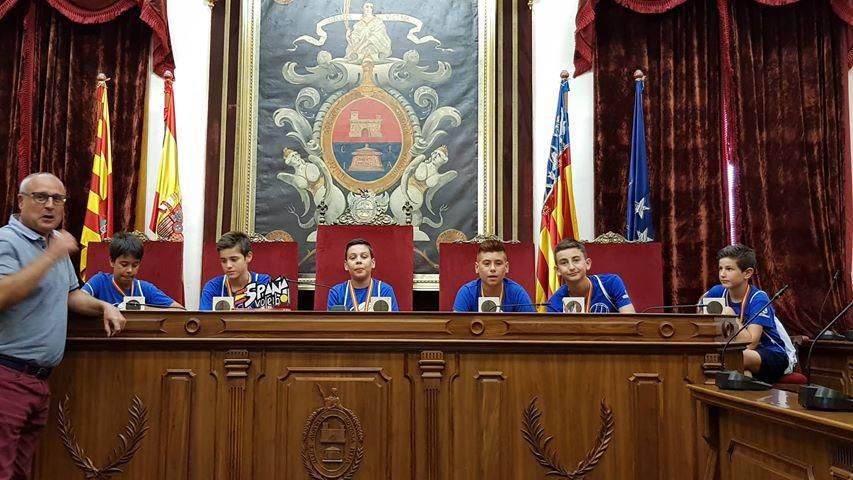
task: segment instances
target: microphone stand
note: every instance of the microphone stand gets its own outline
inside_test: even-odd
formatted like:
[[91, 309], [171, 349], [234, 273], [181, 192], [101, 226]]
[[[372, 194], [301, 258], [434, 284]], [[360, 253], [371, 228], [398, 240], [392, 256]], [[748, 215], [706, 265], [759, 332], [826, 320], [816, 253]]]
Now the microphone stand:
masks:
[[[849, 412], [853, 411], [853, 398], [841, 392], [831, 388], [817, 385], [812, 383], [799, 388], [799, 402], [801, 406], [807, 409], [819, 410], [842, 411]], [[843, 308], [841, 312], [832, 319], [816, 337], [809, 349], [806, 361], [806, 366], [805, 370], [809, 377], [812, 351], [824, 332], [830, 328], [848, 312], [853, 306], [853, 301]]]
[[[733, 370], [724, 370], [717, 373], [715, 377], [716, 386], [720, 389], [725, 390], [764, 390], [771, 389], [772, 385], [768, 383], [760, 381], [752, 377]], [[725, 344], [721, 352], [721, 363], [723, 370], [725, 363], [725, 354], [727, 349], [733, 340], [762, 312], [766, 309], [777, 299], [783, 295], [788, 288], [788, 285], [784, 285], [773, 297], [754, 313], [750, 317], [729, 339]]]

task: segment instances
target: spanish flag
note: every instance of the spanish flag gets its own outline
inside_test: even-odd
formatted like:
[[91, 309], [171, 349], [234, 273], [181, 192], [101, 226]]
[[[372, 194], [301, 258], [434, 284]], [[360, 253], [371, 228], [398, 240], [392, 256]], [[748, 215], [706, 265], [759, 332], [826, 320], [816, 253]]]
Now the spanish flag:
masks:
[[81, 276], [86, 280], [87, 252], [88, 243], [93, 241], [97, 242], [113, 236], [112, 176], [111, 143], [109, 112], [106, 83], [107, 79], [104, 74], [99, 74], [97, 83], [96, 96], [98, 103], [98, 117], [92, 173], [83, 230], [81, 236], [81, 243], [83, 247], [81, 252], [80, 267]]
[[569, 121], [567, 108], [569, 87], [568, 82], [568, 72], [564, 71], [561, 75], [561, 79], [556, 117], [549, 158], [546, 182], [545, 197], [541, 220], [539, 250], [537, 257], [536, 303], [544, 303], [561, 285], [555, 268], [554, 247], [564, 238], [576, 238], [578, 230], [572, 186], [571, 160], [569, 136]]
[[164, 115], [165, 121], [164, 138], [154, 199], [154, 204], [149, 227], [156, 235], [159, 240], [174, 241], [183, 241], [183, 225], [182, 202], [179, 180], [177, 151], [175, 110], [173, 94], [173, 77], [170, 71], [165, 74], [165, 102]]

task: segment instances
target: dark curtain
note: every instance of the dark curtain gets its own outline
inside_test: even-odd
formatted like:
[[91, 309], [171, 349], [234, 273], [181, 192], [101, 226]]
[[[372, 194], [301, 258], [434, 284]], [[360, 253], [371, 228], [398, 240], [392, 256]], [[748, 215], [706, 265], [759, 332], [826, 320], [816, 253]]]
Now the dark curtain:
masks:
[[85, 25], [74, 23], [46, 4], [41, 4], [37, 12], [37, 30], [33, 105], [39, 115], [33, 123], [31, 171], [50, 171], [64, 180], [71, 199], [66, 208], [65, 228], [77, 236], [82, 231], [90, 180], [97, 119], [97, 106], [95, 96], [97, 73], [103, 72], [112, 79], [107, 82], [111, 123], [115, 225], [116, 231], [133, 228], [135, 217], [134, 203], [138, 184], [149, 55], [150, 30], [138, 20], [139, 13], [134, 9], [127, 11], [111, 22], [97, 25]]
[[594, 156], [596, 233], [612, 230], [624, 234], [627, 210], [627, 190], [633, 106], [633, 71], [638, 68], [647, 74], [644, 103], [652, 204], [659, 241], [663, 244], [664, 303], [694, 303], [717, 277], [715, 250], [726, 243], [724, 196], [721, 163], [719, 74], [720, 70], [719, 37], [715, 0], [694, 0], [655, 16], [637, 13], [608, 0], [598, 3], [595, 27], [596, 45], [594, 68], [595, 108], [595, 152]]
[[4, 157], [2, 185], [4, 200], [0, 208], [1, 224], [16, 208], [15, 196], [19, 179], [28, 172], [51, 171], [64, 180], [71, 199], [66, 208], [65, 228], [77, 236], [81, 233], [91, 173], [97, 110], [95, 91], [97, 74], [102, 72], [112, 79], [107, 83], [111, 121], [115, 220], [116, 229], [132, 228], [135, 221], [133, 203], [138, 185], [149, 54], [153, 44], [154, 71], [161, 74], [174, 68], [165, 13], [166, 0], [0, 0], [0, 38], [4, 52], [0, 62], [0, 153]]
[[[844, 268], [845, 166], [849, 167], [845, 149], [847, 92], [845, 78], [847, 74], [845, 38], [847, 27], [833, 12], [828, 2], [820, 0], [806, 0], [788, 6], [767, 6], [754, 2], [732, 1], [729, 5], [732, 22], [732, 46], [734, 99], [737, 163], [741, 182], [737, 201], [742, 242], [755, 248], [759, 261], [758, 284], [770, 293], [788, 282], [791, 286], [790, 292], [779, 301], [777, 311], [791, 334], [815, 334], [822, 326], [818, 311], [833, 273]], [[841, 308], [847, 288], [838, 285], [826, 306], [822, 322], [826, 322]]]
[[0, 188], [0, 224], [5, 224], [9, 216], [17, 207], [17, 177], [18, 167], [16, 150], [17, 144], [19, 119], [18, 88], [21, 71], [19, 62], [23, 39], [23, 19], [27, 7], [19, 5], [0, 18], [0, 49], [3, 53], [0, 57]]

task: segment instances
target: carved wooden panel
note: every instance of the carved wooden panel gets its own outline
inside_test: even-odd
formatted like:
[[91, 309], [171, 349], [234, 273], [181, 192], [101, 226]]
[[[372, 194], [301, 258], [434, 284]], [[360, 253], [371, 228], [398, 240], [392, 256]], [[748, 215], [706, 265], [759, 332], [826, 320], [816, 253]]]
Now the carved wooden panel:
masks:
[[491, 478], [498, 478], [508, 469], [508, 444], [507, 439], [510, 434], [507, 428], [509, 416], [505, 406], [504, 397], [506, 393], [506, 378], [502, 371], [479, 371], [475, 377], [477, 384], [477, 402], [476, 409], [479, 413], [479, 426], [478, 430], [481, 434], [481, 443], [480, 466], [481, 470], [478, 478], [486, 479]]
[[226, 354], [224, 361], [227, 395], [227, 420], [225, 459], [227, 465], [226, 474], [227, 480], [249, 480], [245, 472], [248, 465], [244, 464], [246, 458], [244, 444], [246, 434], [245, 430], [246, 416], [246, 387], [249, 369], [251, 365], [248, 350], [229, 350]]
[[439, 425], [439, 397], [442, 377], [445, 364], [443, 352], [439, 351], [423, 351], [420, 356], [419, 365], [424, 386], [425, 405], [426, 409], [425, 416], [426, 444], [426, 480], [439, 480], [441, 477]]
[[[313, 479], [345, 479], [354, 474], [354, 478], [391, 479], [392, 403], [392, 378], [380, 367], [292, 366], [285, 368], [283, 373], [277, 377], [276, 424], [277, 478], [305, 478], [306, 473]], [[324, 414], [322, 408], [330, 403], [329, 397], [336, 397], [349, 414], [340, 413]], [[322, 433], [323, 425], [316, 426], [313, 422], [317, 416], [328, 415], [327, 434]], [[341, 462], [337, 464], [327, 461], [336, 459], [335, 449], [341, 450]], [[305, 457], [313, 451], [317, 460], [306, 461]], [[319, 428], [316, 435], [309, 433], [314, 427]], [[314, 470], [308, 469], [307, 462], [314, 466]]]
[[729, 443], [727, 451], [729, 458], [730, 478], [735, 479], [789, 480], [812, 480], [816, 477], [812, 466], [794, 458], [766, 451], [760, 447], [734, 440]]
[[195, 373], [190, 369], [167, 369], [162, 376], [160, 403], [161, 407], [160, 422], [160, 439], [159, 443], [161, 463], [159, 473], [161, 479], [189, 479], [190, 436]]
[[660, 462], [662, 455], [660, 426], [662, 421], [661, 414], [663, 408], [662, 403], [662, 381], [658, 373], [635, 373], [629, 378], [630, 386], [630, 398], [631, 410], [630, 417], [633, 424], [633, 436], [635, 477], [652, 480], [660, 478]]

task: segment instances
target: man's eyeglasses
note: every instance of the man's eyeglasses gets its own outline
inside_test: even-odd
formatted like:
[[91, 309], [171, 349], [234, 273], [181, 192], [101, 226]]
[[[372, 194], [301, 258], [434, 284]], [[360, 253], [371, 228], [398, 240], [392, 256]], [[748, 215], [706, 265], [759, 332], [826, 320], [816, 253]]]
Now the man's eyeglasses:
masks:
[[18, 194], [30, 197], [35, 203], [40, 204], [47, 204], [48, 200], [52, 199], [54, 205], [64, 205], [68, 199], [68, 195], [56, 194], [49, 194], [45, 192], [21, 192]]

